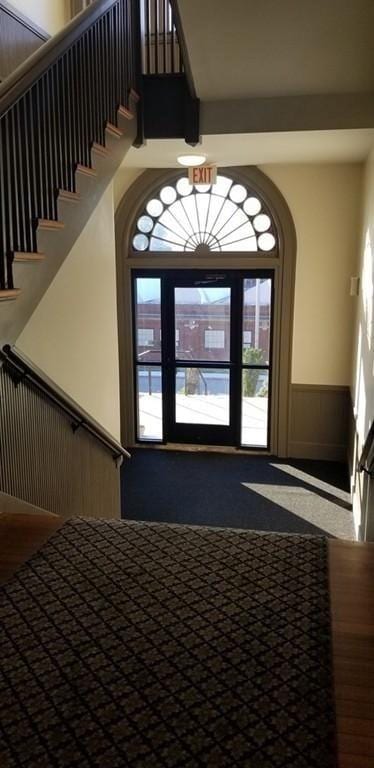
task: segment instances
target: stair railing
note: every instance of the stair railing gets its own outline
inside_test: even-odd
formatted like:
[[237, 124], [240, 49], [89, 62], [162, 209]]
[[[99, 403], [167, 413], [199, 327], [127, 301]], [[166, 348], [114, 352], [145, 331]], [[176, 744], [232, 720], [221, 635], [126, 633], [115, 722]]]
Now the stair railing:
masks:
[[183, 73], [184, 69], [181, 49], [179, 43], [179, 36], [176, 28], [173, 11], [169, 0], [143, 0], [141, 4], [142, 55], [142, 70], [144, 75], [173, 74]]
[[15, 347], [7, 345], [0, 349], [0, 361], [16, 387], [22, 382], [42, 396], [52, 405], [56, 407], [68, 417], [71, 421], [72, 430], [74, 434], [81, 429], [89, 433], [112, 453], [114, 460], [120, 464], [124, 458], [131, 458], [130, 454], [122, 445], [71, 398], [64, 392], [24, 355]]
[[140, 27], [139, 1], [135, 0], [96, 0], [15, 71], [0, 87], [0, 290], [13, 289], [12, 262], [17, 252], [32, 253], [37, 251], [36, 229], [40, 220], [57, 221], [57, 198], [60, 190], [75, 193], [75, 172], [79, 166], [91, 168], [91, 148], [94, 143], [105, 146], [105, 132], [108, 125], [116, 127], [118, 109], [131, 118], [131, 95], [136, 101], [141, 75]]

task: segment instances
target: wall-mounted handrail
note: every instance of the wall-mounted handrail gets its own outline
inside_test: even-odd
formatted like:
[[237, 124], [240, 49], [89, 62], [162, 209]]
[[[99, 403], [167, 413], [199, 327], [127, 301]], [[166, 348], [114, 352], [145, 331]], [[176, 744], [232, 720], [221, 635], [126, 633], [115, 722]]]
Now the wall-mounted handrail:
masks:
[[6, 344], [0, 352], [0, 357], [5, 369], [16, 385], [21, 381], [25, 382], [34, 388], [62, 411], [72, 420], [72, 428], [74, 432], [79, 429], [83, 429], [88, 432], [111, 452], [116, 461], [131, 457], [128, 451], [108, 432], [52, 381], [24, 355], [14, 347]]
[[370, 477], [374, 478], [374, 419], [369, 431], [364, 444], [358, 466], [359, 471], [362, 472], [363, 471], [370, 475]]
[[116, 125], [119, 106], [129, 110], [131, 94], [137, 94], [141, 80], [140, 61], [140, 25], [139, 0], [96, 0], [79, 14], [59, 33], [44, 44], [0, 86], [0, 289], [13, 289], [13, 257], [17, 252], [37, 252], [37, 228], [39, 220], [55, 221], [58, 217], [57, 201], [59, 190], [75, 192], [76, 179], [75, 172], [79, 166], [91, 167], [91, 149], [94, 144], [105, 145], [107, 123]]

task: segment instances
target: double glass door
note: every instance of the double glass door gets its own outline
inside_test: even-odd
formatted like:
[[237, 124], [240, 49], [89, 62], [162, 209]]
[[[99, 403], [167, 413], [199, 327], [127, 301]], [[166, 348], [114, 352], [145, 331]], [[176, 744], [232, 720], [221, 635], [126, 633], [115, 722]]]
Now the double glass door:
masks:
[[273, 296], [273, 274], [272, 270], [239, 272], [235, 271], [214, 272], [192, 271], [154, 271], [142, 270], [133, 274], [136, 438], [140, 441], [226, 445], [263, 449], [269, 449]]

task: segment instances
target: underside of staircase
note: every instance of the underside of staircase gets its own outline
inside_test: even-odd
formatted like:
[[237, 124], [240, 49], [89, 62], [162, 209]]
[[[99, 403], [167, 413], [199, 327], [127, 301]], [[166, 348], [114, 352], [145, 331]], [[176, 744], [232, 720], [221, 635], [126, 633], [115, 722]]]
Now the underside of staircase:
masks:
[[137, 133], [137, 98], [135, 92], [130, 99], [130, 109], [120, 106], [117, 115], [117, 125], [107, 122], [105, 130], [105, 145], [94, 142], [91, 148], [91, 166], [77, 164], [75, 171], [75, 193], [69, 190], [59, 189], [57, 193], [58, 220], [38, 219], [36, 232], [37, 250], [32, 252], [17, 251], [10, 254], [14, 287], [0, 290], [0, 346], [6, 343], [14, 343], [18, 337], [69, 253], [128, 151], [133, 144]]
[[40, 48], [0, 85], [0, 346], [15, 342], [69, 253], [139, 132], [140, 98], [138, 84], [141, 78], [140, 61], [140, 15], [138, 0], [97, 0]]

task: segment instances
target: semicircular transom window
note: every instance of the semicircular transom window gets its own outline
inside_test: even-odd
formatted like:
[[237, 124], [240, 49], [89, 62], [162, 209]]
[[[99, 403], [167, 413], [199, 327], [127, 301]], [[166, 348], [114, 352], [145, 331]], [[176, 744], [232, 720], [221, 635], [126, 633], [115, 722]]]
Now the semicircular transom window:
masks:
[[158, 195], [149, 200], [136, 223], [136, 229], [132, 239], [132, 245], [135, 251], [141, 252], [148, 251], [193, 251], [202, 253], [222, 251], [261, 252], [270, 252], [276, 250], [277, 240], [276, 228], [269, 211], [260, 198], [243, 185], [223, 175], [218, 175], [215, 185], [190, 185], [186, 177], [182, 177], [173, 185], [166, 185], [161, 188]]

